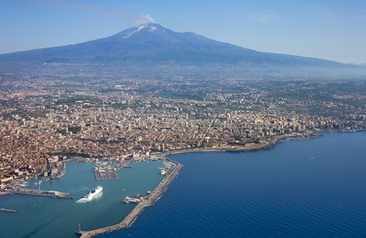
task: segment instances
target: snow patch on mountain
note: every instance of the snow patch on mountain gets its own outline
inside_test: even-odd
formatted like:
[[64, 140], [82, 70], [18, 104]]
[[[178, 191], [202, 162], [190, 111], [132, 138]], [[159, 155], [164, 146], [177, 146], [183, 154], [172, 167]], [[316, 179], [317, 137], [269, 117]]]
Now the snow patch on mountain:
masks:
[[[144, 24], [146, 25], [142, 25], [137, 28], [134, 29], [136, 30], [131, 30], [131, 31], [126, 33], [123, 37], [125, 39], [127, 39], [131, 37], [135, 34], [145, 29], [146, 30], [150, 31], [148, 32], [153, 32], [158, 31], [158, 28], [156, 26], [152, 26], [148, 24]], [[165, 30], [162, 31], [165, 32]]]
[[149, 32], [153, 32], [157, 30], [157, 28], [153, 26], [150, 26], [149, 28]]

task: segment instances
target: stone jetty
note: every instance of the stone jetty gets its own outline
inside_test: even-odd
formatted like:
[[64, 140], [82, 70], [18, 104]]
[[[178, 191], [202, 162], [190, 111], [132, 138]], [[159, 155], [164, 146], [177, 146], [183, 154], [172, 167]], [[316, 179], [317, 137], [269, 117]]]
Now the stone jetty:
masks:
[[69, 193], [57, 191], [40, 190], [28, 189], [22, 189], [10, 190], [10, 189], [5, 191], [9, 194], [25, 195], [34, 196], [46, 197], [53, 198], [70, 198], [68, 197], [67, 197]]
[[152, 205], [160, 198], [171, 183], [177, 176], [179, 172], [183, 165], [174, 161], [167, 159], [169, 161], [175, 164], [174, 168], [169, 171], [169, 172], [155, 189], [151, 193], [148, 198], [144, 200], [137, 204], [131, 212], [118, 224], [102, 228], [88, 231], [78, 231], [77, 233], [83, 238], [87, 238], [114, 231], [123, 229], [131, 226], [134, 221], [135, 221], [145, 208]]

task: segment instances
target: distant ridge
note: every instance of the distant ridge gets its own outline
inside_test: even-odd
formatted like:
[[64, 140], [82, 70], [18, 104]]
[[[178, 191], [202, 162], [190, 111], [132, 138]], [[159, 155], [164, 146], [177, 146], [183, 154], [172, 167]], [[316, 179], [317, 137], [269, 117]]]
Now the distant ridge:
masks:
[[111, 66], [116, 65], [133, 65], [137, 67], [143, 66], [147, 64], [160, 65], [164, 64], [175, 65], [210, 65], [214, 64], [223, 67], [231, 67], [236, 66], [243, 69], [280, 70], [285, 68], [293, 70], [297, 68], [335, 69], [354, 69], [362, 66], [349, 65], [327, 60], [289, 55], [282, 54], [266, 53], [244, 48], [238, 46], [209, 39], [203, 36], [191, 32], [178, 33], [154, 23], [150, 23], [131, 28], [106, 38], [99, 39], [77, 44], [58, 47], [47, 48], [4, 54], [0, 55], [0, 70], [9, 67], [11, 68], [19, 66], [36, 68], [51, 64], [68, 65], [82, 64], [86, 65], [90, 64], [107, 65]]

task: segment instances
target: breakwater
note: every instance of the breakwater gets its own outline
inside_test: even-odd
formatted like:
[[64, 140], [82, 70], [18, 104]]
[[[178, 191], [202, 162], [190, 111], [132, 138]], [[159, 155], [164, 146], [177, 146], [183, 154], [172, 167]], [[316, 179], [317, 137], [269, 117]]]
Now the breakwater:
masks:
[[175, 167], [171, 170], [169, 172], [159, 184], [151, 193], [147, 199], [142, 201], [136, 205], [132, 211], [118, 224], [102, 228], [88, 231], [78, 231], [77, 233], [83, 238], [87, 238], [96, 236], [102, 234], [108, 233], [116, 230], [120, 230], [128, 227], [132, 225], [132, 224], [138, 217], [146, 207], [148, 207], [152, 205], [160, 198], [171, 183], [177, 176], [179, 172], [183, 165], [174, 161], [167, 159], [169, 161], [175, 164]]
[[7, 193], [10, 194], [24, 195], [35, 196], [45, 197], [54, 198], [67, 198], [66, 195], [67, 197], [69, 193], [56, 191], [38, 190], [30, 189], [19, 189], [17, 190], [6, 190]]

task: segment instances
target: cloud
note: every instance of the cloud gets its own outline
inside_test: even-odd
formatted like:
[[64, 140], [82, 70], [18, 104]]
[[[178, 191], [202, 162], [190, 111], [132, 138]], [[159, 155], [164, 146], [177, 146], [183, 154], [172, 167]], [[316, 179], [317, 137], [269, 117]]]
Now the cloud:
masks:
[[263, 13], [258, 15], [259, 16], [254, 17], [254, 21], [261, 22], [275, 22], [281, 19], [282, 17], [282, 16], [278, 14], [273, 11], [267, 11]]
[[144, 17], [147, 23], [154, 23], [155, 22], [154, 18], [150, 17], [152, 16], [146, 15]]
[[147, 15], [141, 15], [130, 11], [113, 9], [102, 7], [97, 5], [81, 3], [70, 1], [63, 1], [41, 0], [27, 0], [30, 2], [49, 6], [55, 8], [72, 10], [76, 11], [85, 12], [97, 15], [111, 17], [124, 22], [129, 23], [136, 24], [151, 23], [155, 21], [151, 16]]

